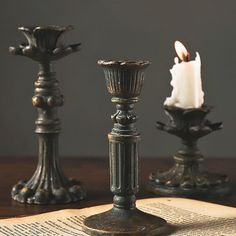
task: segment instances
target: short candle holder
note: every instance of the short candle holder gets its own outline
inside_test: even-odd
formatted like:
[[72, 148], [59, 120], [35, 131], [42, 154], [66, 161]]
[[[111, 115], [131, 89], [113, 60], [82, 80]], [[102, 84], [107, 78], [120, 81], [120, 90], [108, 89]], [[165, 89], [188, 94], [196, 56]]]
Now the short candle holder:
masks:
[[148, 185], [148, 190], [160, 196], [175, 196], [188, 197], [205, 198], [225, 195], [229, 191], [228, 182], [228, 177], [222, 174], [210, 173], [202, 169], [200, 164], [203, 160], [203, 156], [197, 146], [198, 139], [213, 132], [222, 128], [222, 122], [212, 123], [205, 116], [211, 111], [211, 107], [207, 106], [203, 106], [198, 109], [185, 109], [174, 107], [164, 106], [165, 111], [170, 120], [169, 124], [164, 124], [161, 122], [157, 122], [157, 128], [181, 138], [182, 142], [182, 146], [174, 157], [175, 164], [170, 170], [163, 172], [158, 171], [150, 175]]
[[144, 70], [150, 63], [146, 61], [101, 61], [97, 63], [102, 66], [105, 74], [106, 84], [109, 92], [112, 96], [112, 102], [116, 104], [117, 112], [111, 117], [115, 124], [111, 133], [108, 134], [109, 144], [110, 172], [110, 182], [111, 190], [114, 195], [113, 204], [113, 208], [106, 212], [88, 217], [84, 221], [83, 230], [90, 235], [159, 235], [166, 232], [168, 227], [165, 220], [155, 216], [142, 212], [136, 208], [136, 199], [135, 195], [138, 191], [138, 143], [140, 139], [140, 135], [137, 131], [134, 125], [137, 119], [133, 111], [134, 105], [138, 100], [144, 80]]
[[25, 56], [39, 63], [39, 68], [38, 78], [35, 84], [35, 93], [32, 99], [33, 106], [37, 108], [38, 112], [38, 117], [35, 123], [36, 127], [35, 132], [38, 134], [39, 142], [38, 165], [36, 171], [29, 181], [19, 181], [13, 188], [11, 194], [12, 198], [20, 203], [37, 204], [44, 204], [69, 203], [81, 200], [85, 197], [85, 193], [78, 180], [68, 179], [64, 176], [58, 162], [58, 137], [60, 130], [60, 121], [57, 112], [57, 107], [62, 106], [64, 101], [63, 96], [60, 92], [58, 81], [55, 76], [55, 73], [52, 67], [52, 62], [79, 50], [79, 44], [66, 46], [58, 42], [61, 35], [73, 27], [45, 26], [47, 27], [20, 27], [19, 30], [26, 36], [28, 43], [24, 43], [17, 47], [10, 47], [9, 50], [13, 55], [18, 55]]

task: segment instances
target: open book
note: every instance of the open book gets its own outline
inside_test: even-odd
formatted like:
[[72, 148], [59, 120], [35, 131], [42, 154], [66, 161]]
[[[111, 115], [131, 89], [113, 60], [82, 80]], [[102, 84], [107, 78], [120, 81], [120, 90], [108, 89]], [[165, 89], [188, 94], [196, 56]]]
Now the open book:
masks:
[[[137, 200], [137, 207], [142, 210], [151, 214], [159, 216], [166, 219], [169, 223], [173, 225], [176, 231], [170, 235], [177, 236], [236, 236], [236, 208], [233, 208], [194, 200], [178, 198], [154, 198], [150, 199]], [[77, 235], [86, 236], [87, 234], [83, 233], [81, 227], [83, 219], [87, 216], [105, 211], [111, 208], [111, 205], [103, 205], [94, 207], [82, 209], [69, 209], [56, 211], [32, 216], [0, 220], [0, 236], [79, 236]]]

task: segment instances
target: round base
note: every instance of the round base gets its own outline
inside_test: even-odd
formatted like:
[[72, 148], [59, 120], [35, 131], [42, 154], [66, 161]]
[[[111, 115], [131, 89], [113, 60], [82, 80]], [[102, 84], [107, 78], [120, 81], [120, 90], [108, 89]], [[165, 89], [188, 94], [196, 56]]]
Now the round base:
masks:
[[230, 193], [230, 189], [228, 185], [229, 184], [223, 184], [220, 186], [204, 188], [194, 188], [170, 187], [162, 184], [158, 184], [150, 180], [147, 184], [147, 190], [159, 196], [172, 197], [181, 197], [203, 199], [215, 198], [217, 197], [219, 198], [226, 195]]
[[13, 199], [21, 203], [34, 204], [64, 204], [78, 201], [84, 199], [86, 195], [86, 193], [79, 182], [71, 179], [67, 181], [67, 185], [61, 186], [57, 188], [54, 188], [52, 184], [49, 184], [40, 188], [37, 183], [32, 183], [24, 181], [20, 181], [12, 188], [11, 195]]
[[103, 213], [95, 215], [89, 217], [84, 220], [83, 231], [92, 236], [105, 235], [105, 236], [128, 235], [136, 236], [143, 235], [151, 236], [164, 235], [169, 235], [171, 228], [164, 219], [143, 212], [137, 209], [129, 210], [115, 208]]
[[230, 189], [228, 183], [228, 178], [225, 174], [212, 173], [202, 169], [198, 162], [186, 162], [180, 163], [176, 162], [174, 166], [170, 169], [166, 171], [162, 172], [158, 171], [156, 173], [152, 173], [149, 177], [149, 181], [147, 185], [148, 190], [160, 196], [192, 197], [200, 199], [221, 197], [229, 193]]

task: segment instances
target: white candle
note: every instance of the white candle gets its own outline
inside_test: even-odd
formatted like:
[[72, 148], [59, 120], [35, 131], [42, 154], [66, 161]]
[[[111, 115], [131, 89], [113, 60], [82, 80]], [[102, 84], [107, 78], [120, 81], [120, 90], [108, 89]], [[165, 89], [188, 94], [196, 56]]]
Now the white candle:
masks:
[[[176, 40], [175, 44], [175, 48], [176, 52], [179, 57], [175, 58], [175, 64], [170, 71], [172, 76], [171, 84], [173, 88], [172, 92], [171, 97], [167, 97], [163, 105], [179, 107], [184, 109], [193, 108], [200, 108], [204, 102], [204, 94], [202, 90], [201, 71], [201, 63], [200, 56], [198, 52], [196, 52], [196, 56], [195, 60], [189, 61], [189, 54], [183, 44]], [[182, 60], [179, 63], [179, 58]]]

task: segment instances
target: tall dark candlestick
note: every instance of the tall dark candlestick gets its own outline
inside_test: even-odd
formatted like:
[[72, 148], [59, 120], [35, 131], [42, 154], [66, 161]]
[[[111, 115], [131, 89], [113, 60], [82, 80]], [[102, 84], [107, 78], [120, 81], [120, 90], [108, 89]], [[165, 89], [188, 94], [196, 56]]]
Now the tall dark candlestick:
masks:
[[141, 90], [144, 80], [144, 71], [150, 62], [140, 61], [99, 61], [98, 64], [102, 66], [104, 70], [107, 88], [112, 97], [112, 102], [116, 104], [117, 112], [111, 117], [115, 124], [111, 132], [108, 136], [109, 142], [110, 172], [110, 186], [114, 196], [112, 209], [106, 212], [86, 218], [84, 222], [84, 231], [90, 235], [160, 235], [160, 233], [166, 232], [168, 228], [165, 220], [155, 216], [142, 212], [136, 208], [136, 194], [139, 188], [138, 183], [138, 144], [140, 140], [140, 135], [133, 124], [137, 121], [137, 117], [134, 112], [134, 103], [138, 102]]
[[39, 69], [38, 78], [35, 84], [35, 93], [32, 99], [33, 106], [37, 108], [38, 112], [38, 117], [35, 123], [36, 127], [35, 131], [38, 135], [39, 141], [38, 166], [32, 178], [28, 181], [21, 181], [12, 188], [12, 198], [22, 203], [35, 204], [49, 204], [74, 202], [85, 198], [85, 192], [78, 181], [67, 179], [62, 172], [58, 162], [58, 137], [60, 130], [60, 121], [57, 112], [57, 108], [63, 105], [64, 98], [60, 92], [58, 80], [52, 66], [52, 61], [57, 60], [78, 50], [80, 44], [76, 44], [67, 46], [58, 43], [58, 40], [63, 33], [73, 28], [71, 27], [48, 26], [44, 27], [20, 27], [19, 29], [26, 37], [29, 43], [24, 43], [17, 47], [9, 47], [11, 54], [25, 56], [39, 63]]

